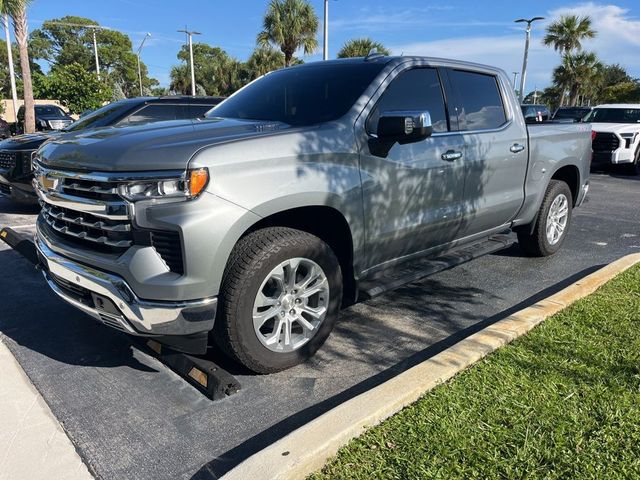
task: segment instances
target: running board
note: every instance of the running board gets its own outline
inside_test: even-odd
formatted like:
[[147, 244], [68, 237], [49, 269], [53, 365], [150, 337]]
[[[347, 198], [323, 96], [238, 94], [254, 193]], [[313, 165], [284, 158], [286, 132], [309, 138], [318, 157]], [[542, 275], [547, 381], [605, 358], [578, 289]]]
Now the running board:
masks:
[[398, 266], [384, 270], [360, 282], [359, 287], [362, 299], [371, 298], [434, 274], [454, 267], [484, 255], [490, 254], [508, 247], [515, 243], [515, 239], [509, 234], [498, 234], [485, 240], [455, 248], [440, 256], [433, 258], [420, 259], [416, 261], [404, 263]]

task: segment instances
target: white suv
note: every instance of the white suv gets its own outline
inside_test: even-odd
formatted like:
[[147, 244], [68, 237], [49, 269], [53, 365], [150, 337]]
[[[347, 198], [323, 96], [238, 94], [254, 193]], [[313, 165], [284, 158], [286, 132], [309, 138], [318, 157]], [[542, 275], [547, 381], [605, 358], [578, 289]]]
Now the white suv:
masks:
[[640, 104], [606, 104], [595, 107], [589, 115], [583, 121], [592, 123], [592, 130], [593, 164], [608, 164], [621, 165], [630, 173], [636, 175], [640, 174]]

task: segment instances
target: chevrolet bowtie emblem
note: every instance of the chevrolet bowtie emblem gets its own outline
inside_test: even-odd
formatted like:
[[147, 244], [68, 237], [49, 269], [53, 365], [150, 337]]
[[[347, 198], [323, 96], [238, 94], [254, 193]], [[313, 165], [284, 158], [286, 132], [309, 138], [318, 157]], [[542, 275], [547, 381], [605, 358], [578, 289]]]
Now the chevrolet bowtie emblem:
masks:
[[46, 176], [47, 175], [42, 175], [40, 178], [40, 182], [43, 187], [48, 190], [56, 190], [59, 182], [59, 179]]

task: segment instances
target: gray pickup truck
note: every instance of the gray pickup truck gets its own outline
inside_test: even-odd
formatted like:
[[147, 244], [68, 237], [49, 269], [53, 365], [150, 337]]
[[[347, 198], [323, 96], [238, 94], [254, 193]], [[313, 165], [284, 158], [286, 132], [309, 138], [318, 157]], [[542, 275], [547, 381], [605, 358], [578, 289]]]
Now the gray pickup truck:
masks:
[[364, 286], [398, 276], [384, 274], [431, 258], [484, 242], [505, 231], [515, 231], [525, 254], [543, 256], [557, 252], [566, 237], [573, 211], [587, 196], [591, 133], [588, 124], [526, 125], [505, 72], [486, 66], [440, 59], [375, 56], [307, 64], [272, 72], [243, 88], [198, 121], [178, 121], [66, 134], [49, 142], [37, 152], [34, 185], [43, 205], [37, 224], [36, 244], [46, 280], [60, 297], [109, 326], [136, 336], [152, 337], [183, 352], [203, 353], [211, 342], [252, 371], [266, 374], [290, 367], [313, 355], [331, 333], [340, 308], [356, 301]]

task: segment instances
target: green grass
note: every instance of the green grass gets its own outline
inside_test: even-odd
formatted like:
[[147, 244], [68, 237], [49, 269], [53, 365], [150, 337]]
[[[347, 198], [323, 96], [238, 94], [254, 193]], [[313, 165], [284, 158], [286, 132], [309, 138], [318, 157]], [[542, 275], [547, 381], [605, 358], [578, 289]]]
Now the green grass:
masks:
[[528, 334], [487, 357], [476, 365], [428, 393], [415, 403], [348, 444], [319, 472], [311, 476], [312, 480], [331, 479], [556, 479], [579, 478], [604, 479], [640, 479], [640, 267], [634, 267], [607, 284], [595, 293], [552, 317]]

